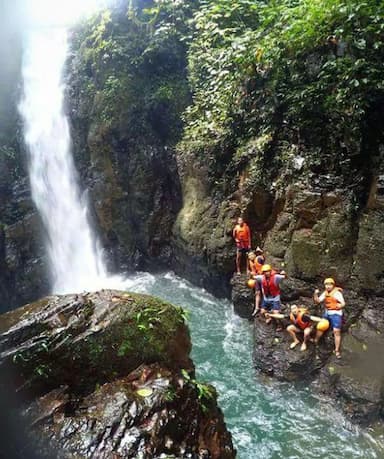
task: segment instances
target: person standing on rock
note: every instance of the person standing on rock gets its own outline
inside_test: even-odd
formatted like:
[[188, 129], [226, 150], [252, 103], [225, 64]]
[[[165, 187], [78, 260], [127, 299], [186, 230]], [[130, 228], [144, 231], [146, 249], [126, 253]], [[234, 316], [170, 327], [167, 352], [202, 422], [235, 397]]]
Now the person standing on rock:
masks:
[[265, 258], [263, 254], [263, 250], [259, 247], [257, 247], [254, 252], [249, 252], [248, 255], [248, 274], [252, 275], [253, 276], [260, 275], [261, 273], [262, 266], [263, 266], [265, 262]]
[[[342, 293], [342, 289], [336, 286], [333, 278], [328, 278], [324, 280], [324, 285], [325, 289], [319, 297], [320, 292], [317, 288], [314, 292], [314, 302], [318, 304], [323, 302], [326, 310], [323, 317], [329, 321], [333, 331], [335, 343], [335, 352], [336, 358], [341, 359], [341, 333], [343, 314], [343, 309], [345, 306], [345, 301]], [[315, 341], [317, 343], [324, 332], [320, 330], [317, 330]]]
[[288, 315], [276, 313], [266, 313], [266, 317], [271, 317], [277, 319], [289, 319], [291, 323], [286, 329], [294, 341], [290, 344], [290, 349], [294, 349], [300, 342], [297, 336], [299, 333], [303, 333], [303, 341], [300, 348], [301, 352], [307, 350], [307, 343], [311, 335], [314, 331], [314, 321], [319, 323], [323, 321], [322, 328], [324, 329], [330, 326], [325, 324], [327, 321], [319, 317], [310, 315], [308, 309], [304, 307], [299, 307], [296, 305], [292, 305], [290, 314]]
[[251, 247], [251, 233], [248, 225], [244, 221], [242, 217], [239, 217], [236, 225], [233, 230], [233, 237], [235, 240], [237, 249], [236, 256], [236, 264], [237, 274], [241, 274], [241, 265], [242, 255], [246, 254], [250, 251]]
[[[279, 274], [272, 272], [272, 267], [268, 264], [264, 264], [261, 269], [262, 274], [255, 276], [256, 284], [255, 308], [253, 314], [256, 315], [260, 308], [260, 313], [266, 317], [266, 323], [270, 323], [272, 319], [265, 314], [271, 312], [275, 313], [281, 311], [280, 290], [280, 284], [286, 277], [284, 270]], [[278, 331], [282, 330], [282, 326], [277, 326]], [[260, 306], [261, 296], [263, 296], [261, 304], [261, 309]]]

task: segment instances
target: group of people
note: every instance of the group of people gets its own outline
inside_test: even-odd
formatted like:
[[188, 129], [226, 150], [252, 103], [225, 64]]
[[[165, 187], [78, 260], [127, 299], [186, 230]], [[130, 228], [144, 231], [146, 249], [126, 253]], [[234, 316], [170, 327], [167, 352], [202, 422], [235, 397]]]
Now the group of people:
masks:
[[324, 283], [324, 291], [320, 294], [319, 288], [314, 291], [313, 299], [316, 304], [324, 303], [325, 311], [323, 317], [313, 316], [305, 306], [291, 305], [289, 314], [281, 314], [281, 299], [280, 284], [286, 277], [286, 273], [282, 271], [278, 272], [267, 263], [262, 249], [258, 247], [252, 252], [251, 247], [251, 233], [248, 226], [240, 216], [233, 230], [233, 237], [236, 243], [236, 266], [237, 274], [240, 275], [243, 256], [245, 255], [247, 264], [246, 271], [249, 277], [248, 285], [255, 290], [255, 304], [253, 316], [259, 314], [265, 318], [266, 323], [276, 321], [278, 331], [282, 330], [282, 319], [290, 320], [286, 330], [292, 338], [291, 349], [295, 348], [300, 343], [299, 336], [303, 335], [300, 350], [305, 351], [310, 340], [316, 345], [326, 330], [331, 327], [334, 336], [336, 357], [341, 359], [341, 332], [345, 303], [341, 288], [337, 287], [333, 278], [325, 278]]

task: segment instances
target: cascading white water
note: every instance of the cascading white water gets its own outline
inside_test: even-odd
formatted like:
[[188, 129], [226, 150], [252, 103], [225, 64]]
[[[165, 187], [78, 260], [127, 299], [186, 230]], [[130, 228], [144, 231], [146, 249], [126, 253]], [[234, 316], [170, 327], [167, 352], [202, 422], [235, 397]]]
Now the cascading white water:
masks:
[[48, 234], [48, 250], [53, 278], [53, 292], [58, 293], [65, 293], [88, 290], [97, 290], [106, 285], [107, 273], [98, 244], [89, 224], [87, 203], [80, 193], [77, 176], [71, 153], [71, 141], [68, 122], [64, 112], [64, 94], [63, 71], [67, 55], [67, 31], [63, 28], [44, 28], [30, 30], [25, 42], [23, 68], [24, 97], [20, 105], [20, 111], [23, 117], [25, 126], [25, 142], [29, 151], [30, 167], [30, 179], [33, 199], [42, 218]]

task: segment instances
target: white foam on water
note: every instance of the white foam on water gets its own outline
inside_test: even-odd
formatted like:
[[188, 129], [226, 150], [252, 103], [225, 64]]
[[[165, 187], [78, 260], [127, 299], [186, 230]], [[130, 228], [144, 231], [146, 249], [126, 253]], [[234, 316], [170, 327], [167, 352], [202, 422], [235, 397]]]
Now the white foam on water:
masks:
[[19, 106], [24, 122], [25, 141], [29, 155], [29, 174], [33, 199], [40, 214], [47, 232], [47, 246], [54, 293], [66, 293], [97, 290], [118, 283], [118, 278], [109, 278], [104, 262], [102, 251], [89, 223], [89, 212], [87, 200], [80, 190], [71, 152], [71, 141], [68, 121], [64, 111], [64, 96], [63, 71], [68, 52], [67, 33], [66, 28], [35, 28], [26, 32], [23, 61], [24, 96]]

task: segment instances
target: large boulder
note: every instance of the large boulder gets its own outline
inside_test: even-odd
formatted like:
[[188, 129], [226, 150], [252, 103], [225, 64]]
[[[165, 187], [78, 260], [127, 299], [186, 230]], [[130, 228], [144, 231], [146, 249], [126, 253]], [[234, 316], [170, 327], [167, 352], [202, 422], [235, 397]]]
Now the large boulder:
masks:
[[195, 381], [193, 364], [189, 356], [191, 345], [182, 310], [153, 297], [116, 291], [101, 291], [96, 293], [79, 295], [51, 296], [3, 315], [0, 322], [0, 392], [9, 402], [11, 415], [8, 426], [21, 422], [25, 429], [25, 437], [11, 437], [7, 445], [22, 457], [28, 456], [28, 448], [32, 448], [42, 458], [113, 457], [182, 457], [188, 453], [192, 457], [233, 458], [235, 453], [220, 410], [217, 405], [214, 387]]
[[343, 356], [340, 361], [332, 357], [322, 369], [318, 379], [314, 384], [315, 388], [321, 392], [334, 397], [342, 408], [352, 420], [365, 425], [369, 425], [383, 418], [384, 400], [384, 370], [379, 361], [379, 357], [384, 348], [384, 338], [382, 332], [380, 314], [383, 305], [381, 303], [375, 313], [379, 320], [371, 322], [374, 305], [370, 304], [364, 311], [362, 320], [351, 326], [348, 333], [343, 336]]
[[332, 352], [332, 347], [331, 338], [328, 332], [322, 340], [321, 346], [317, 348], [309, 342], [307, 351], [300, 351], [300, 345], [290, 350], [290, 344], [292, 341], [285, 329], [290, 321], [282, 320], [283, 331], [277, 331], [274, 323], [266, 324], [264, 319], [257, 318], [254, 323], [254, 366], [263, 373], [283, 381], [310, 381], [323, 366]]
[[231, 279], [232, 291], [232, 301], [234, 306], [234, 310], [236, 314], [243, 318], [250, 319], [252, 315], [255, 305], [255, 288], [250, 288], [247, 284], [249, 277], [243, 274], [239, 275], [235, 274]]

